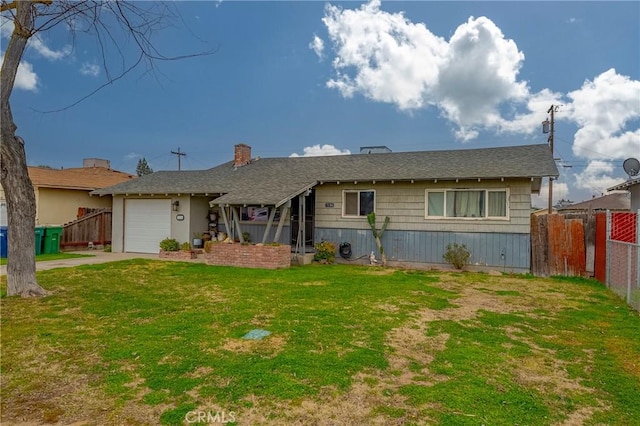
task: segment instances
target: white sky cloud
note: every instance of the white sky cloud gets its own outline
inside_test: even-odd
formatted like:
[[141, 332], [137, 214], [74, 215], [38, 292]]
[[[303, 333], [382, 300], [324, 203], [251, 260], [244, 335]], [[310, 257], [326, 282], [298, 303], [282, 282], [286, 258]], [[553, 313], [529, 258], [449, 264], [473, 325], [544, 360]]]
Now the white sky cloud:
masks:
[[612, 162], [599, 160], [592, 160], [582, 173], [576, 174], [576, 187], [590, 191], [594, 195], [606, 194], [608, 188], [620, 183], [620, 178], [611, 177], [615, 173], [617, 167]]
[[72, 50], [70, 45], [65, 46], [60, 50], [54, 50], [49, 47], [44, 43], [40, 37], [34, 36], [29, 40], [28, 47], [33, 49], [39, 54], [45, 58], [53, 61], [58, 60], [70, 55]]
[[402, 110], [422, 108], [432, 105], [437, 106], [446, 118], [458, 126], [455, 134], [461, 141], [476, 138], [480, 127], [500, 127], [504, 122], [497, 108], [505, 102], [526, 102], [530, 95], [527, 83], [516, 80], [524, 57], [513, 40], [506, 39], [499, 28], [487, 17], [471, 18], [456, 29], [449, 41], [435, 35], [422, 23], [412, 23], [401, 13], [388, 13], [380, 10], [380, 1], [373, 0], [357, 9], [347, 11], [332, 5], [327, 6], [323, 20], [337, 55], [332, 62], [337, 76], [327, 82], [327, 86], [339, 90], [344, 97], [351, 97], [357, 93], [375, 101], [392, 103]]
[[528, 98], [529, 92], [526, 83], [517, 81], [517, 75], [525, 55], [519, 51], [514, 41], [505, 39], [500, 29], [489, 18], [481, 17], [476, 19], [472, 18], [458, 27], [448, 43], [445, 61], [439, 69], [440, 77], [433, 90], [436, 94], [435, 100], [447, 117], [462, 128], [475, 125], [492, 126], [501, 121], [497, 107], [505, 101], [523, 101]]
[[[46, 44], [40, 35], [35, 35], [29, 39], [27, 47], [36, 51], [41, 56], [47, 59], [55, 61], [55, 60], [59, 60], [71, 54], [72, 50], [71, 46], [69, 45], [64, 46], [61, 50], [55, 50], [46, 45]], [[11, 37], [14, 29], [14, 22], [5, 16], [2, 16], [0, 23], [0, 37], [8, 39]]]
[[632, 80], [628, 77], [617, 74], [615, 69], [610, 69], [596, 77], [593, 81], [585, 81], [581, 88], [571, 92], [567, 95], [572, 101], [570, 108], [570, 118], [576, 122], [580, 127], [575, 136], [573, 148], [574, 154], [583, 158], [592, 159], [607, 157], [620, 159], [632, 156], [638, 156], [640, 152], [640, 129], [626, 130], [626, 126], [629, 122], [640, 118], [640, 81]]
[[[545, 112], [549, 109], [550, 105], [561, 105], [566, 103], [563, 99], [563, 94], [553, 92], [549, 89], [544, 89], [539, 92], [532, 94], [526, 99], [525, 106], [526, 112], [517, 112], [512, 117], [506, 118], [500, 118], [498, 125], [498, 129], [505, 132], [527, 134], [536, 133], [541, 131], [541, 124], [545, 117]], [[556, 116], [556, 121], [567, 117], [560, 114]], [[567, 109], [563, 105], [562, 110]]]
[[85, 62], [86, 63], [83, 63], [80, 69], [80, 73], [84, 75], [91, 76], [95, 77], [99, 75], [100, 71], [100, 67], [96, 64], [93, 64]]
[[316, 35], [315, 34], [313, 39], [309, 44], [309, 48], [313, 50], [318, 57], [318, 58], [323, 59], [324, 46], [324, 42], [321, 38]]
[[424, 24], [413, 24], [404, 17], [402, 13], [392, 14], [380, 11], [380, 2], [375, 0], [354, 10], [343, 10], [337, 6], [327, 5], [323, 19], [337, 54], [333, 62], [337, 75], [327, 83], [328, 87], [338, 89], [344, 97], [351, 97], [357, 92], [373, 100], [395, 104], [401, 109], [406, 110], [425, 106], [431, 88], [436, 84], [440, 65], [445, 60], [446, 42], [428, 31]]
[[[20, 63], [18, 68], [14, 88], [31, 91], [37, 91], [39, 80], [38, 76], [34, 70], [32, 64], [23, 59]], [[32, 37], [28, 43], [28, 47], [33, 49], [40, 55], [49, 60], [59, 60], [71, 53], [71, 46], [66, 46], [61, 50], [56, 50], [50, 49], [39, 37]], [[9, 39], [14, 29], [14, 22], [3, 15], [0, 19], [0, 38]], [[4, 52], [0, 52], [0, 67], [4, 57]]]
[[[548, 181], [544, 180], [541, 187], [539, 195], [532, 195], [531, 198], [532, 202], [532, 206], [539, 208], [548, 208]], [[554, 205], [561, 200], [568, 200], [569, 188], [567, 183], [554, 181], [553, 185], [553, 189], [552, 202]], [[570, 200], [575, 202], [577, 200]]]
[[[33, 66], [27, 61], [21, 61], [18, 67], [14, 87], [18, 89], [37, 92], [38, 88], [38, 77], [33, 70]], [[0, 68], [3, 62], [4, 56], [4, 52], [0, 51]]]
[[131, 152], [124, 155], [124, 157], [125, 160], [130, 160], [142, 158], [142, 155], [139, 154], [135, 152]]
[[[625, 124], [640, 117], [640, 82], [618, 74], [612, 69], [585, 83], [582, 88], [566, 95], [547, 89], [532, 94], [526, 82], [517, 79], [525, 57], [513, 40], [506, 38], [500, 29], [487, 17], [470, 18], [456, 29], [448, 41], [435, 35], [422, 23], [413, 23], [401, 13], [390, 13], [380, 10], [380, 0], [373, 0], [357, 9], [344, 9], [331, 5], [326, 6], [323, 21], [336, 54], [333, 63], [335, 76], [327, 82], [327, 87], [338, 90], [346, 99], [358, 94], [375, 101], [394, 104], [402, 111], [433, 106], [439, 108], [443, 116], [455, 125], [454, 134], [457, 139], [467, 141], [476, 138], [481, 130], [529, 134], [540, 131], [540, 124], [550, 104], [564, 104], [566, 114], [557, 118], [574, 121], [580, 128], [575, 137], [574, 153], [585, 158], [599, 158], [597, 143], [617, 152], [616, 157], [639, 151], [640, 131], [624, 131]], [[509, 116], [500, 110], [509, 107]]]
[[321, 146], [318, 144], [311, 146], [303, 148], [303, 154], [301, 155], [294, 153], [289, 156], [292, 157], [301, 157], [322, 156], [343, 155], [347, 155], [351, 154], [350, 150], [346, 149], [343, 150], [335, 147], [335, 146], [327, 144]]

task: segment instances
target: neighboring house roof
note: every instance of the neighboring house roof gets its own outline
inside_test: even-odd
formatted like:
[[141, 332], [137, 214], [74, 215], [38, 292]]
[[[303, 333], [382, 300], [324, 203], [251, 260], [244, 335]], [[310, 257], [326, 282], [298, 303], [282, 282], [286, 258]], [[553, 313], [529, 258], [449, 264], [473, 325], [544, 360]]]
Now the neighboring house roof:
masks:
[[632, 186], [636, 185], [640, 185], [640, 177], [636, 178], [630, 179], [620, 184], [614, 186], [607, 189], [607, 191], [622, 190], [627, 190]]
[[325, 182], [388, 181], [525, 178], [539, 178], [559, 175], [548, 145], [542, 144], [510, 147], [392, 153], [357, 154], [336, 156], [307, 157], [265, 158], [253, 160], [250, 164], [235, 168], [232, 161], [207, 170], [178, 172], [159, 172], [111, 187], [95, 191], [93, 195], [122, 194], [149, 194], [202, 193], [223, 195], [213, 201], [219, 204], [252, 204], [279, 205], [316, 184]]
[[28, 167], [28, 173], [34, 187], [40, 187], [64, 189], [91, 190], [107, 187], [131, 180], [136, 176], [129, 174], [102, 167], [89, 167], [62, 169], [53, 169], [38, 167]]
[[559, 213], [574, 211], [606, 210], [629, 211], [630, 209], [630, 198], [629, 194], [625, 192], [626, 193], [615, 193], [606, 195], [589, 200], [558, 208]]

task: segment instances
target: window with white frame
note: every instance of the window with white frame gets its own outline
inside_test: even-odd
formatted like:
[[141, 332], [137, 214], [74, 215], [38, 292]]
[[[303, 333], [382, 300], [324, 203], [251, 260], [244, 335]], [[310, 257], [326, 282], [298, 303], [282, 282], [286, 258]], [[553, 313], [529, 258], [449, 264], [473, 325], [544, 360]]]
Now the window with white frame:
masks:
[[474, 219], [506, 219], [508, 216], [508, 194], [506, 189], [497, 190], [475, 189], [467, 189], [463, 190], [427, 190], [425, 199], [426, 207], [425, 218], [451, 218]]
[[343, 216], [348, 217], [362, 217], [367, 215], [375, 210], [375, 191], [371, 190], [343, 190]]

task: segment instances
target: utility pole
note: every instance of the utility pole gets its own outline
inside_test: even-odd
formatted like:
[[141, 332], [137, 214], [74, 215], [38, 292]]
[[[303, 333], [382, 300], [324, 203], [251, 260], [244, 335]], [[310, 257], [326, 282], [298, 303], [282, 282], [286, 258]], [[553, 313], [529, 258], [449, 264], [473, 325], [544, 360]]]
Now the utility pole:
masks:
[[[547, 112], [550, 116], [551, 120], [548, 119], [543, 122], [543, 133], [549, 133], [548, 141], [553, 159], [554, 153], [554, 113], [558, 111], [559, 107], [558, 105], [553, 105], [553, 103]], [[552, 214], [553, 206], [553, 177], [549, 176], [548, 197], [548, 214]]]
[[186, 153], [180, 151], [180, 148], [178, 148], [177, 152], [175, 151], [171, 151], [171, 154], [177, 155], [178, 159], [178, 171], [182, 170], [181, 169], [181, 158], [182, 156], [186, 156]]

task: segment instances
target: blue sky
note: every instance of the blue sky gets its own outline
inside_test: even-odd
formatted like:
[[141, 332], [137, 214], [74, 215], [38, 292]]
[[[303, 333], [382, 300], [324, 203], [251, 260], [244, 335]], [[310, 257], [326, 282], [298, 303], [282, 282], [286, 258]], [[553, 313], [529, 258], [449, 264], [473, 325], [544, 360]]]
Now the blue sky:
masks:
[[[470, 148], [541, 143], [548, 141], [540, 126], [551, 104], [562, 104], [556, 115], [556, 155], [562, 176], [554, 187], [555, 197], [580, 201], [602, 193], [608, 187], [627, 178], [620, 166], [625, 158], [640, 156], [640, 2], [267, 2], [179, 2], [182, 22], [155, 35], [155, 45], [170, 56], [214, 49], [214, 54], [158, 64], [151, 74], [143, 66], [74, 107], [55, 113], [40, 112], [67, 107], [105, 82], [107, 77], [95, 40], [78, 35], [73, 45], [64, 26], [38, 36], [27, 50], [11, 102], [19, 133], [26, 141], [28, 164], [67, 168], [81, 166], [82, 158], [95, 157], [109, 159], [113, 168], [133, 173], [139, 157], [145, 157], [156, 171], [177, 169], [177, 158], [169, 153], [178, 147], [188, 155], [182, 159], [183, 169], [204, 169], [232, 159], [234, 143], [248, 143], [259, 157], [358, 152], [360, 146], [385, 145], [395, 151]], [[113, 49], [104, 58], [115, 76], [120, 62]], [[6, 45], [12, 25], [2, 22], [2, 46]], [[128, 59], [132, 51], [125, 42], [121, 45]], [[545, 206], [545, 195], [533, 203]]]

